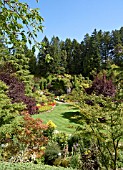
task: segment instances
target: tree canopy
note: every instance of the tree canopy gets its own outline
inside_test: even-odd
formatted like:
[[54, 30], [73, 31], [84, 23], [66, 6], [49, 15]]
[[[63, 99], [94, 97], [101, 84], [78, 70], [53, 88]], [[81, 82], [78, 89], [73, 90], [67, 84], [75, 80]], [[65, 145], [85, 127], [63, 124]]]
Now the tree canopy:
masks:
[[13, 48], [13, 46], [27, 43], [31, 44], [33, 40], [38, 46], [38, 43], [36, 42], [37, 32], [39, 31], [43, 31], [43, 25], [42, 27], [43, 18], [40, 16], [39, 11], [38, 9], [34, 9], [29, 6], [29, 4], [21, 2], [22, 1], [16, 0], [0, 0], [0, 37], [3, 37], [5, 45], [6, 44], [8, 44], [12, 46]]

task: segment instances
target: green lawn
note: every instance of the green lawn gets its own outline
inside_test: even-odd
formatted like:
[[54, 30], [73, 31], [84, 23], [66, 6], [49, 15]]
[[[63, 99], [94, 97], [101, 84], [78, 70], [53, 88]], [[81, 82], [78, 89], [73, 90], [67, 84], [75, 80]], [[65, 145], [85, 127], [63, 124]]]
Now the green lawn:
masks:
[[57, 127], [56, 129], [60, 131], [70, 133], [74, 132], [77, 126], [81, 124], [78, 124], [78, 121], [80, 117], [79, 110], [73, 106], [68, 104], [57, 104], [53, 111], [49, 112], [44, 112], [40, 114], [34, 115], [33, 114], [33, 118], [40, 118], [42, 119], [44, 123], [46, 123], [50, 120], [51, 120], [55, 123]]

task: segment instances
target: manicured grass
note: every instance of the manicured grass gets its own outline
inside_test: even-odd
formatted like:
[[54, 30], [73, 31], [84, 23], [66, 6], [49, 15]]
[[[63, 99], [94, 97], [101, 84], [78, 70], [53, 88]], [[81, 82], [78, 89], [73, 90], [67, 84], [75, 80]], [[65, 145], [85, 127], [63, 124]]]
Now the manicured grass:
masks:
[[46, 123], [50, 120], [51, 120], [55, 123], [57, 127], [56, 130], [58, 130], [62, 132], [70, 133], [74, 132], [79, 124], [78, 124], [79, 116], [80, 118], [79, 111], [79, 110], [73, 106], [68, 104], [57, 104], [54, 109], [53, 111], [49, 112], [45, 112], [40, 114], [34, 115], [33, 114], [33, 118], [40, 118], [42, 119], [44, 123]]

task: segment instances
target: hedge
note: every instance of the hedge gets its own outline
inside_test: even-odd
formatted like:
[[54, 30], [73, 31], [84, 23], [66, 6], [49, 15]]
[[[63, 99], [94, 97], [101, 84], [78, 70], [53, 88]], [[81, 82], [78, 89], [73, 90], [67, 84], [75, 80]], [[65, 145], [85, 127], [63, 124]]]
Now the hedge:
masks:
[[27, 163], [12, 163], [4, 162], [0, 162], [0, 170], [74, 170], [71, 168], [58, 167], [52, 166], [39, 164]]

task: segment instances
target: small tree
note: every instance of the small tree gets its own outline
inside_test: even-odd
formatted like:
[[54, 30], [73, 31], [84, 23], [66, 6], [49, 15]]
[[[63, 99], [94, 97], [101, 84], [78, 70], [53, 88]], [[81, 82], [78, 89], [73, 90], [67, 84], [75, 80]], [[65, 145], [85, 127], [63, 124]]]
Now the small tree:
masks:
[[[88, 152], [89, 150], [88, 155], [82, 148], [81, 153], [83, 159], [83, 154], [87, 159], [92, 159], [92, 162], [91, 161], [88, 163], [92, 163], [94, 161], [93, 152], [96, 152], [96, 157], [100, 167], [105, 167], [107, 170], [110, 169], [116, 170], [120, 166], [121, 160], [120, 155], [122, 151], [122, 147], [123, 129], [123, 105], [122, 100], [118, 100], [118, 96], [112, 97], [107, 97], [98, 94], [98, 96], [94, 94], [89, 95], [87, 94], [79, 94], [78, 97], [78, 101], [79, 101], [77, 105], [79, 106], [81, 114], [81, 119], [80, 121], [82, 125], [83, 123], [82, 129], [82, 133], [83, 137], [88, 135], [89, 133], [91, 144], [88, 148]], [[84, 164], [85, 161], [86, 160], [82, 159]], [[94, 150], [92, 150], [92, 149], [95, 145]]]

